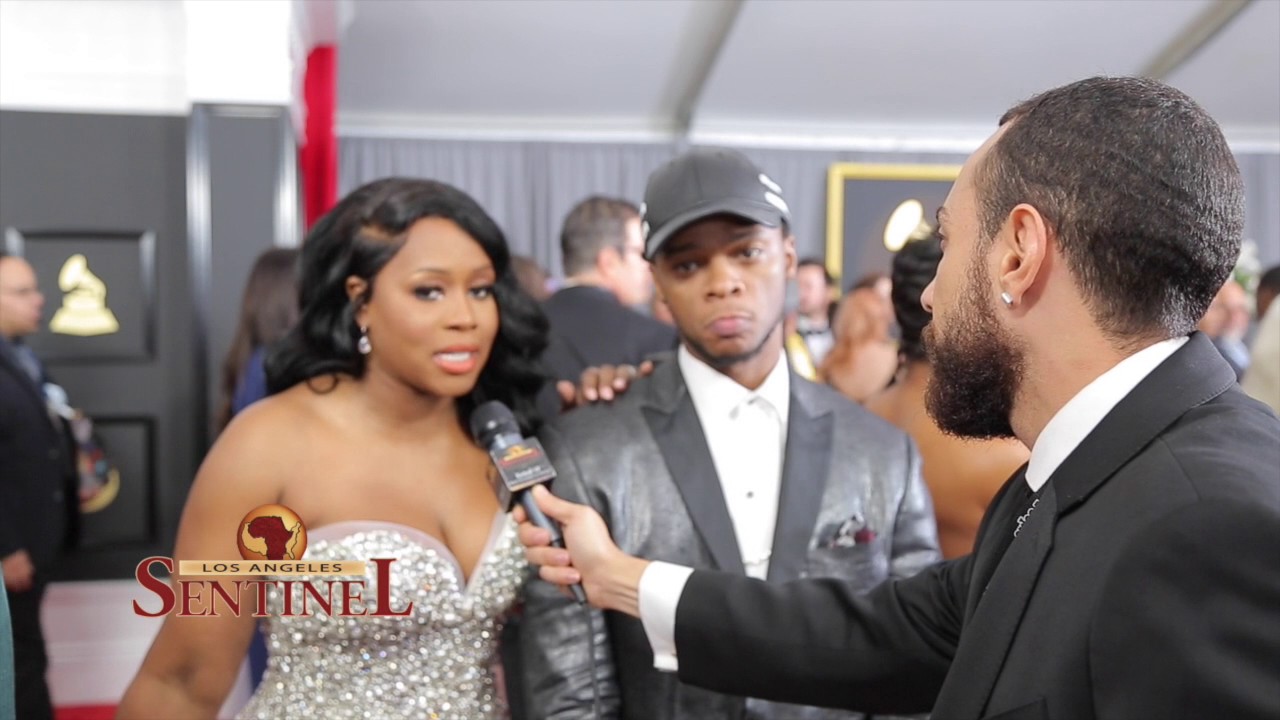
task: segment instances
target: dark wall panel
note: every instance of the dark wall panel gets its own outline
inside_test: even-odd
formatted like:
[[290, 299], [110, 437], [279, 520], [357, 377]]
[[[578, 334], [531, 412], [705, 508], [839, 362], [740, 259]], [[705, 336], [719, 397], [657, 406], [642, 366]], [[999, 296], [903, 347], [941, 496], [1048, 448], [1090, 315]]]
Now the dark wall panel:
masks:
[[[191, 231], [198, 253], [202, 253], [195, 266], [208, 269], [207, 287], [196, 298], [205, 329], [204, 348], [198, 352], [207, 371], [205, 388], [206, 418], [216, 413], [221, 393], [220, 371], [238, 321], [241, 298], [252, 265], [260, 253], [274, 246], [297, 246], [299, 239], [296, 228], [296, 158], [290, 118], [286, 108], [267, 106], [198, 105], [194, 108], [190, 145], [193, 156], [193, 182], [202, 196], [195, 202], [204, 209], [192, 217]], [[212, 438], [218, 428], [209, 427], [208, 437]]]
[[[0, 111], [0, 220], [8, 246], [28, 256], [37, 269], [46, 299], [42, 329], [30, 344], [48, 354], [48, 370], [67, 391], [72, 404], [103, 420], [100, 434], [121, 473], [115, 501], [86, 517], [83, 547], [59, 569], [61, 578], [81, 579], [130, 576], [137, 561], [147, 553], [169, 553], [182, 505], [199, 459], [195, 399], [202, 384], [195, 371], [189, 262], [186, 227], [186, 117], [41, 113]], [[70, 307], [94, 333], [102, 329], [94, 296], [101, 295], [121, 327], [111, 332], [76, 336], [53, 332], [49, 325], [59, 310]], [[103, 288], [79, 271], [65, 292], [58, 278], [74, 254], [85, 254], [87, 267]], [[146, 242], [152, 244], [153, 268], [144, 259]]]

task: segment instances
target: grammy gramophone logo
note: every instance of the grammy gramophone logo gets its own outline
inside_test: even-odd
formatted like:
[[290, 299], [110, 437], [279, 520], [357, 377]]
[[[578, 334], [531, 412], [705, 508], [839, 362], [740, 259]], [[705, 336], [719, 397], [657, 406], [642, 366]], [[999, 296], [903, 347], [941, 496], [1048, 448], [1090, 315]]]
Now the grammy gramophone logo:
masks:
[[[173, 613], [180, 617], [212, 617], [250, 613], [255, 617], [266, 617], [268, 605], [268, 588], [279, 589], [282, 603], [281, 617], [309, 617], [313, 615], [401, 617], [412, 613], [412, 601], [402, 609], [394, 609], [390, 595], [394, 558], [372, 558], [368, 560], [307, 561], [303, 558], [307, 547], [307, 531], [302, 519], [288, 507], [269, 503], [250, 510], [235, 527], [236, 545], [242, 558], [222, 560], [181, 560], [160, 556], [147, 557], [137, 566], [134, 579], [160, 601], [157, 610], [150, 610], [134, 599], [133, 610], [139, 616], [158, 617]], [[370, 588], [365, 568], [370, 563], [376, 568], [376, 580]], [[160, 567], [172, 576], [169, 583], [150, 573]]]
[[107, 305], [107, 285], [90, 270], [85, 255], [77, 253], [71, 256], [64, 264], [59, 273], [58, 284], [63, 294], [61, 307], [55, 313], [49, 327], [55, 333], [77, 336], [95, 336], [116, 333], [119, 329], [119, 322]]

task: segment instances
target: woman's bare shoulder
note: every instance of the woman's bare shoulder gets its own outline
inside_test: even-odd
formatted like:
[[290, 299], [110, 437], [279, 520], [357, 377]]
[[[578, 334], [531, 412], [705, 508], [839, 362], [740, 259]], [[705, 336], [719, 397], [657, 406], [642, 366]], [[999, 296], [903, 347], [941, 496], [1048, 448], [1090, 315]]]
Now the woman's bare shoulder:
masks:
[[334, 406], [342, 402], [337, 392], [322, 392], [301, 382], [293, 387], [252, 404], [236, 415], [220, 437], [217, 443], [229, 445], [231, 450], [253, 454], [262, 449], [272, 448], [278, 451], [286, 447], [311, 442], [317, 433], [321, 432], [335, 411]]

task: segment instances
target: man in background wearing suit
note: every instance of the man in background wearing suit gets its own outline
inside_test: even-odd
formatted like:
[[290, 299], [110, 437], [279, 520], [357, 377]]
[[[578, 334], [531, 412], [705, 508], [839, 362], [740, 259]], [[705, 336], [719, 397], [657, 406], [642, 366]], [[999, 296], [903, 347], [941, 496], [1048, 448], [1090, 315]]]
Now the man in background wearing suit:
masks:
[[[663, 363], [612, 404], [588, 406], [563, 415], [540, 435], [558, 472], [554, 491], [598, 508], [627, 552], [779, 583], [810, 576], [841, 578], [866, 591], [889, 577], [907, 577], [939, 559], [936, 530], [915, 447], [904, 434], [827, 387], [806, 381], [789, 370], [782, 341], [785, 287], [797, 268], [789, 215], [779, 187], [741, 154], [726, 150], [693, 150], [654, 172], [646, 189], [647, 256], [659, 291], [674, 316], [682, 341], [675, 360]], [[596, 634], [583, 610], [551, 585], [534, 581], [528, 589], [521, 643], [528, 710], [534, 718], [623, 718], [653, 720], [850, 718], [850, 713], [769, 703], [693, 688], [654, 668], [655, 658], [640, 622], [619, 613], [596, 614]]]
[[925, 340], [935, 373], [926, 395], [928, 411], [944, 430], [967, 437], [1019, 437], [1031, 450], [1029, 464], [1011, 478], [987, 510], [972, 553], [862, 595], [848, 582], [810, 580], [782, 586], [631, 558], [612, 546], [595, 511], [536, 492], [548, 515], [563, 522], [568, 551], [546, 547], [545, 532], [525, 523], [520, 534], [543, 577], [563, 584], [581, 579], [593, 604], [641, 617], [656, 647], [673, 641], [681, 680], [718, 691], [876, 711], [927, 711], [937, 720], [1064, 718], [1227, 718], [1247, 720], [1279, 717], [1280, 601], [1280, 419], [1239, 390], [1231, 368], [1195, 326], [1238, 259], [1244, 216], [1242, 176], [1217, 124], [1185, 94], [1151, 79], [1092, 78], [1044, 93], [1009, 110], [995, 134], [966, 161], [939, 215], [944, 256], [922, 303], [934, 312]]
[[0, 252], [0, 558], [12, 622], [17, 718], [39, 720], [54, 717], [46, 680], [47, 659], [40, 621], [40, 604], [49, 579], [49, 568], [72, 535], [78, 509], [73, 445], [63, 420], [49, 411], [43, 391], [48, 380], [38, 359], [20, 340], [38, 331], [43, 303], [32, 267], [21, 258]]
[[[543, 309], [550, 323], [550, 341], [543, 360], [553, 380], [577, 382], [585, 368], [602, 365], [639, 364], [649, 355], [675, 349], [675, 329], [630, 308], [649, 302], [652, 286], [650, 271], [645, 261], [639, 209], [625, 200], [597, 196], [584, 199], [567, 214], [561, 234], [561, 246], [566, 279], [565, 286], [544, 303]], [[551, 418], [559, 411], [559, 400], [553, 387], [547, 387], [541, 405], [544, 416]]]
[[822, 261], [816, 258], [801, 259], [797, 268], [798, 305], [796, 311], [796, 329], [803, 340], [815, 367], [820, 367], [833, 346], [835, 341], [831, 320], [831, 291], [835, 284], [833, 279]]

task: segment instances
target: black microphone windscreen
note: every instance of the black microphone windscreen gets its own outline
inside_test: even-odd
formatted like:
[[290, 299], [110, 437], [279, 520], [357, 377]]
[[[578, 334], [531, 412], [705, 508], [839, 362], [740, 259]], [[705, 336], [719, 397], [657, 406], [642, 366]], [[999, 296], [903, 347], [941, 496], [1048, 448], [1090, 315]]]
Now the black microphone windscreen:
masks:
[[488, 448], [496, 436], [506, 434], [520, 435], [519, 426], [513, 413], [502, 402], [494, 400], [483, 403], [475, 408], [471, 414], [469, 423], [472, 436], [481, 447]]

